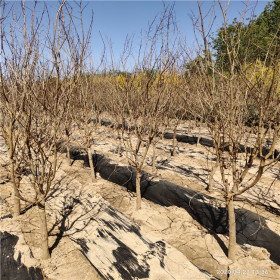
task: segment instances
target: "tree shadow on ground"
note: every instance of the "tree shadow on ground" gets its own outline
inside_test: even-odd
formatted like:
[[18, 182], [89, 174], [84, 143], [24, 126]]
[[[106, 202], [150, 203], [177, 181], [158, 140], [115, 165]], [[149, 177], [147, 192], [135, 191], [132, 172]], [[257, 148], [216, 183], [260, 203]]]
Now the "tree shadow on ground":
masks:
[[55, 188], [50, 194], [47, 199], [51, 209], [50, 214], [51, 212], [54, 219], [51, 227], [48, 232], [49, 237], [54, 235], [56, 238], [49, 250], [51, 254], [61, 241], [63, 237], [68, 237], [72, 236], [76, 233], [80, 232], [86, 229], [90, 223], [98, 213], [100, 211], [100, 207], [95, 207], [99, 204], [99, 200], [95, 202], [90, 200], [92, 196], [86, 193], [82, 190], [76, 191], [73, 189], [68, 190], [67, 186], [63, 188], [59, 187], [61, 185], [57, 183]]
[[170, 164], [168, 159], [158, 162], [157, 169], [160, 170], [169, 170], [173, 172], [177, 173], [181, 175], [187, 176], [189, 178], [194, 178], [205, 185], [207, 189], [209, 186], [209, 184], [208, 179], [210, 170], [208, 169], [202, 168], [198, 170], [204, 171], [203, 172], [203, 174], [196, 172], [197, 168], [192, 167], [188, 167], [188, 168], [181, 165], [181, 166], [172, 165]]

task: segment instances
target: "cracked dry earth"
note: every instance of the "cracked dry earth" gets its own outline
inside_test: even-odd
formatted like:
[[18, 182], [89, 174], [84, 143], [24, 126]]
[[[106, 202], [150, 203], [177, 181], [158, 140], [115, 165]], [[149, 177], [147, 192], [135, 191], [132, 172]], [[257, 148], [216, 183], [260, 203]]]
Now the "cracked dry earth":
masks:
[[[83, 161], [74, 161], [71, 167], [67, 165], [65, 155], [61, 155], [62, 163], [60, 167], [70, 180], [76, 180], [87, 190], [96, 192], [130, 219], [139, 224], [142, 232], [153, 239], [162, 239], [177, 249], [198, 268], [206, 271], [220, 279], [248, 279], [280, 279], [280, 268], [269, 259], [269, 254], [265, 249], [248, 245], [242, 247], [238, 245], [238, 261], [232, 265], [226, 256], [226, 247], [229, 239], [222, 235], [212, 235], [189, 215], [185, 210], [177, 207], [162, 207], [144, 199], [142, 201], [142, 210], [135, 211], [136, 200], [133, 193], [127, 192], [125, 188], [104, 180], [98, 176], [97, 182], [91, 183], [89, 168], [85, 167]], [[208, 171], [213, 163], [209, 150], [204, 147], [182, 143], [178, 143], [179, 153], [174, 159], [170, 157], [169, 153], [171, 146], [171, 140], [161, 140], [157, 149], [157, 157], [158, 177], [192, 189], [207, 193], [204, 189], [206, 184]], [[70, 240], [66, 237], [61, 241], [53, 252], [49, 273], [52, 279], [98, 279], [94, 270], [90, 270], [92, 274], [85, 276], [85, 271], [89, 269], [85, 258], [78, 249], [69, 246]], [[111, 131], [106, 128], [100, 128], [94, 140], [94, 149], [104, 154], [120, 164], [127, 165], [126, 156], [120, 157], [113, 153], [117, 146]], [[254, 211], [261, 210], [262, 214], [271, 220], [271, 228], [280, 235], [280, 227], [279, 216], [264, 210], [264, 206], [253, 206], [244, 200], [239, 202], [241, 206]], [[279, 181], [268, 189], [272, 201], [263, 201], [269, 206], [273, 206], [275, 210], [279, 205]], [[215, 179], [215, 191], [213, 195], [220, 199], [220, 179], [217, 173]], [[267, 172], [260, 186], [264, 183], [268, 186], [267, 182], [273, 181], [273, 174], [276, 170]], [[69, 266], [63, 256], [74, 254], [72, 259], [81, 261], [81, 266], [77, 261]], [[77, 132], [75, 136], [75, 144], [83, 145], [81, 133]], [[151, 157], [149, 153], [145, 170], [151, 173]], [[263, 194], [251, 194], [250, 199]], [[228, 269], [233, 273], [229, 275], [225, 274]], [[30, 244], [31, 248], [36, 251], [36, 246]], [[268, 192], [262, 186], [262, 191]], [[77, 274], [74, 266], [78, 270]]]
[[[41, 268], [44, 278], [49, 280], [108, 279], [152, 279], [156, 280], [181, 279], [197, 279], [206, 280], [211, 278], [207, 273], [203, 273], [195, 266], [180, 252], [162, 240], [160, 236], [143, 234], [138, 225], [114, 208], [99, 195], [93, 185], [79, 183], [77, 179], [80, 175], [88, 176], [88, 174], [79, 174], [80, 167], [79, 163], [68, 168], [62, 155], [54, 186], [46, 202], [51, 259], [40, 262], [40, 248], [39, 219], [36, 206], [32, 208], [16, 219], [4, 218], [0, 223], [1, 231], [8, 232], [19, 238], [11, 257], [18, 261], [20, 266]], [[6, 179], [1, 189], [1, 196], [4, 200], [0, 208], [2, 217], [9, 213], [11, 201], [11, 195], [9, 191], [9, 183]], [[28, 195], [34, 195], [28, 183], [28, 178], [24, 178], [22, 192], [23, 196]], [[78, 165], [78, 170], [75, 170], [75, 165]], [[36, 279], [32, 277], [22, 279]], [[107, 182], [98, 182], [102, 184]]]
[[[91, 183], [89, 179], [89, 172], [88, 168], [82, 166], [82, 162], [75, 162], [71, 168], [67, 167], [65, 171], [70, 176], [74, 176], [84, 186], [95, 189], [102, 197], [119, 210], [141, 226], [141, 230], [149, 236], [153, 236], [161, 238], [184, 254], [191, 262], [201, 269], [207, 271], [219, 279], [227, 279], [227, 275], [223, 273], [228, 269], [236, 271], [242, 270], [247, 279], [279, 279], [280, 275], [280, 271], [279, 266], [269, 260], [269, 253], [264, 249], [248, 245], [245, 249], [238, 247], [238, 260], [233, 266], [225, 255], [228, 238], [222, 235], [212, 235], [189, 215], [184, 209], [173, 206], [169, 207], [162, 207], [142, 198], [142, 209], [135, 212], [135, 207], [136, 201], [134, 195], [122, 187], [104, 180], [99, 177], [95, 183]], [[264, 271], [269, 275], [259, 275], [253, 272], [256, 270]], [[239, 274], [232, 274], [229, 279], [241, 279]]]
[[[156, 157], [157, 173], [158, 179], [163, 179], [188, 188], [194, 190], [196, 190], [209, 195], [206, 189], [208, 185], [209, 175], [216, 158], [213, 154], [213, 149], [200, 145], [195, 145], [181, 142], [177, 142], [177, 154], [174, 158], [170, 154], [172, 147], [172, 140], [162, 139], [157, 142]], [[254, 212], [261, 212], [263, 215], [263, 209], [265, 216], [274, 220], [280, 216], [280, 162], [266, 170], [261, 179], [255, 187], [249, 190], [239, 197], [238, 205]], [[101, 127], [95, 137], [93, 148], [99, 153], [106, 153], [106, 156], [121, 164], [127, 165], [127, 160], [124, 152], [121, 158], [112, 153], [118, 148], [112, 130], [105, 127]], [[187, 132], [189, 136], [197, 136], [198, 134], [206, 139], [210, 139], [209, 134], [206, 129], [194, 130], [190, 133], [188, 128], [185, 123], [178, 128], [178, 134], [184, 135]], [[214, 190], [211, 196], [218, 198], [223, 200], [223, 189], [221, 176], [217, 170], [214, 176]], [[150, 149], [147, 158], [144, 170], [152, 175], [152, 149]], [[259, 161], [258, 158], [246, 178], [248, 181], [256, 174]], [[280, 142], [276, 144], [276, 149], [280, 150]], [[79, 132], [76, 139], [80, 139], [82, 134]], [[81, 144], [81, 140], [77, 140], [77, 144]]]
[[[229, 279], [280, 279], [280, 271], [279, 266], [269, 260], [269, 253], [263, 248], [247, 245], [238, 249], [238, 262], [233, 265], [228, 260], [226, 256], [228, 237], [221, 235], [212, 235], [189, 215], [185, 210], [177, 207], [162, 207], [144, 199], [141, 211], [135, 211], [134, 195], [128, 192], [123, 188], [112, 183], [104, 182], [99, 178], [97, 183], [93, 183], [94, 187], [102, 196], [118, 209], [140, 224], [142, 229], [149, 234], [157, 234], [184, 254], [194, 264], [221, 279], [226, 279], [225, 270], [240, 271], [244, 274], [231, 274]], [[174, 157], [170, 156], [172, 140], [161, 139], [157, 145], [157, 177], [194, 190], [209, 194], [205, 189], [207, 185], [209, 173], [214, 162], [214, 158], [210, 148], [183, 143], [177, 143], [178, 154]], [[280, 236], [280, 198], [279, 163], [264, 173], [263, 177], [257, 186], [242, 196], [236, 205], [261, 214], [268, 219], [268, 226]], [[101, 127], [95, 135], [93, 149], [121, 165], [128, 165], [124, 150], [122, 157], [116, 156], [117, 144], [111, 128]], [[216, 172], [214, 179], [214, 192], [210, 195], [219, 199], [223, 199], [220, 175]], [[151, 161], [152, 153], [150, 148], [144, 170], [152, 174]], [[75, 144], [83, 146], [83, 138], [80, 130], [73, 138]], [[87, 180], [88, 176], [81, 176], [79, 180], [84, 184], [92, 184]], [[201, 137], [210, 137], [205, 129], [199, 132]], [[78, 168], [80, 172], [90, 172], [85, 168]], [[179, 133], [187, 132], [181, 125]], [[197, 135], [198, 131], [194, 131], [192, 135]], [[258, 274], [259, 271], [265, 271], [265, 273]], [[251, 175], [256, 170], [252, 168]]]
[[[174, 158], [170, 154], [172, 147], [172, 140], [160, 139], [157, 144], [156, 153], [157, 178], [168, 181], [193, 190], [209, 195], [206, 189], [208, 185], [209, 174], [215, 162], [215, 157], [211, 148], [200, 145], [195, 145], [181, 142], [177, 142], [177, 154]], [[236, 205], [261, 214], [274, 222], [273, 229], [280, 234], [280, 161], [278, 163], [266, 170], [257, 185], [240, 196], [236, 202]], [[120, 158], [115, 152], [117, 149], [116, 136], [112, 133], [112, 129], [102, 126], [95, 135], [93, 149], [122, 165], [128, 165], [124, 150]], [[214, 182], [213, 191], [210, 195], [223, 201], [223, 189], [221, 176], [217, 170], [214, 176]], [[186, 123], [178, 128], [178, 134], [184, 135], [186, 133], [191, 136], [197, 136], [198, 134], [206, 139], [210, 139], [207, 129], [192, 129], [191, 134]], [[144, 170], [152, 175], [152, 148], [149, 149]], [[74, 143], [82, 147], [83, 139], [81, 130], [73, 137]], [[246, 178], [249, 182], [256, 172], [259, 162], [258, 158]], [[276, 144], [276, 149], [280, 150], [280, 142]]]

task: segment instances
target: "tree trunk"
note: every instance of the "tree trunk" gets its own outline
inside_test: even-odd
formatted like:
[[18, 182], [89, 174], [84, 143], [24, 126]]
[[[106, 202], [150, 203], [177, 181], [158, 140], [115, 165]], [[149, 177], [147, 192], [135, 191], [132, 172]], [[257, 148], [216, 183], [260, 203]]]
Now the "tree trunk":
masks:
[[19, 191], [18, 189], [19, 185], [16, 178], [15, 174], [15, 170], [14, 161], [12, 157], [10, 155], [10, 159], [11, 171], [10, 169], [11, 180], [13, 184], [13, 192], [12, 194], [14, 203], [13, 204], [13, 217], [18, 217], [20, 214], [20, 204]]
[[122, 149], [121, 144], [121, 138], [119, 129], [117, 127], [117, 136], [118, 148], [117, 152], [120, 157], [121, 155], [121, 147]]
[[152, 170], [153, 174], [156, 174], [157, 170], [156, 169], [156, 145], [157, 144], [153, 143], [153, 151], [152, 166]]
[[136, 172], [136, 210], [142, 209], [141, 208], [141, 194], [140, 183], [141, 175], [141, 171], [137, 169]]
[[228, 217], [229, 235], [228, 256], [228, 258], [232, 260], [234, 262], [236, 259], [236, 224], [234, 208], [234, 202], [232, 197], [228, 202], [227, 207], [228, 213]]
[[198, 137], [197, 138], [197, 142], [196, 146], [198, 147], [200, 144], [200, 140], [201, 136], [200, 138], [201, 134], [200, 136], [201, 132], [201, 128], [199, 127]]
[[18, 195], [19, 193], [17, 180], [15, 175], [16, 171], [15, 165], [14, 156], [15, 149], [13, 143], [13, 132], [14, 132], [13, 128], [13, 124], [14, 123], [10, 122], [9, 133], [9, 160], [11, 168], [10, 170], [11, 180], [13, 184], [13, 195], [12, 193], [14, 203], [13, 208], [13, 216], [16, 217], [20, 215], [20, 200]]
[[173, 131], [173, 147], [171, 155], [174, 156], [176, 155], [176, 146], [177, 142], [176, 135], [177, 127], [176, 125]]
[[45, 203], [44, 199], [43, 199], [38, 206], [39, 217], [40, 221], [40, 225], [41, 241], [41, 259], [44, 260], [49, 259], [50, 257], [48, 242], [48, 233], [46, 215]]
[[92, 182], [95, 182], [96, 180], [95, 172], [95, 168], [93, 162], [92, 153], [91, 149], [88, 149], [88, 153], [89, 163], [91, 171], [91, 174]]
[[121, 143], [119, 139], [118, 144], [117, 154], [120, 156], [121, 156]]
[[161, 134], [161, 141], [165, 140], [164, 139], [165, 131], [163, 130]]
[[70, 138], [67, 134], [67, 158], [69, 166], [71, 166], [70, 150]]
[[213, 178], [217, 169], [219, 165], [218, 159], [215, 164], [212, 168], [211, 172], [209, 176], [209, 185], [208, 190], [211, 194], [213, 191]]
[[14, 200], [13, 207], [13, 217], [18, 217], [20, 214], [20, 203], [18, 187], [15, 182], [14, 184], [13, 182], [13, 194], [12, 192], [13, 198], [13, 202]]

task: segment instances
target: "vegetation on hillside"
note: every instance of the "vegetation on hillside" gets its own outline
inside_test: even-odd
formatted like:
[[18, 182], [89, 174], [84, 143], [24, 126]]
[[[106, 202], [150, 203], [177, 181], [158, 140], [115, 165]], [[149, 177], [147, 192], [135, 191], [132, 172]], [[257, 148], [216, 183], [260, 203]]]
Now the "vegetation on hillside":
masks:
[[[229, 57], [226, 48], [235, 54], [235, 59], [242, 65], [250, 63], [254, 63], [258, 60], [268, 65], [271, 59], [276, 63], [278, 58], [273, 56], [272, 55], [277, 47], [279, 48], [280, 38], [280, 0], [274, 0], [273, 2], [269, 2], [262, 13], [255, 19], [249, 19], [249, 23], [247, 25], [244, 21], [238, 21], [235, 17], [234, 21], [226, 26], [226, 31], [224, 26], [219, 29], [212, 40], [211, 45], [215, 53], [214, 55], [216, 66], [221, 69], [229, 71]], [[228, 44], [225, 44], [227, 40]]]

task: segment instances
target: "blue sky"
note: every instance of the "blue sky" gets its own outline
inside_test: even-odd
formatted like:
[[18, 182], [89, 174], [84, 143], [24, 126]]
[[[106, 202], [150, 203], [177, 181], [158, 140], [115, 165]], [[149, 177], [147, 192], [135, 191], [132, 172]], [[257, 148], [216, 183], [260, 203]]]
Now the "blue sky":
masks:
[[[119, 57], [123, 49], [125, 39], [127, 35], [131, 36], [134, 35], [134, 47], [136, 50], [139, 43], [140, 33], [141, 30], [147, 30], [149, 24], [163, 9], [163, 3], [160, 1], [85, 1], [87, 6], [84, 12], [84, 24], [86, 28], [90, 22], [91, 10], [94, 14], [93, 33], [92, 32], [91, 46], [93, 57], [97, 57], [102, 53], [103, 47], [100, 33], [105, 40], [110, 39], [114, 52], [115, 59]], [[193, 13], [198, 16], [197, 1], [175, 1], [175, 10], [178, 26], [181, 32], [186, 38], [188, 44], [191, 49], [195, 49], [196, 44], [191, 17]], [[241, 13], [245, 6], [243, 1], [231, 1], [228, 9], [227, 16], [229, 23], [235, 18], [239, 18]], [[262, 11], [269, 1], [251, 1], [247, 15], [250, 16], [254, 8], [254, 14], [259, 15]], [[211, 28], [211, 32], [215, 32], [223, 23], [222, 13], [219, 9], [218, 2], [215, 5], [215, 21]], [[51, 19], [55, 19], [56, 12], [58, 5], [58, 1], [46, 1]], [[212, 5], [214, 1], [200, 1], [203, 13], [206, 14]], [[43, 4], [39, 3], [37, 10], [39, 11]], [[174, 3], [167, 0], [166, 5]], [[31, 5], [33, 1], [28, 1], [27, 4]], [[73, 5], [75, 3], [68, 1]], [[223, 2], [224, 6], [227, 3]], [[9, 4], [13, 3], [11, 0]]]
[[[120, 54], [123, 48], [123, 44], [127, 34], [134, 35], [135, 48], [137, 48], [137, 42], [141, 30], [147, 30], [149, 24], [163, 9], [162, 1], [93, 1], [88, 3], [88, 8], [94, 10], [93, 45], [93, 52], [96, 54], [100, 53], [102, 47], [99, 32], [103, 35], [104, 38], [109, 38], [111, 39], [114, 51], [116, 57]], [[191, 49], [195, 49], [196, 44], [191, 17], [193, 13], [198, 16], [198, 9], [196, 1], [175, 1], [175, 12], [178, 25], [181, 32], [186, 38], [187, 42]], [[239, 18], [241, 12], [245, 9], [244, 1], [231, 1], [227, 13], [227, 17], [230, 23], [235, 17]], [[252, 1], [247, 13], [248, 18], [254, 9], [254, 14], [259, 15], [262, 11], [269, 1]], [[216, 18], [211, 30], [214, 32], [222, 25], [223, 21], [222, 14], [217, 3], [215, 5], [215, 10]], [[213, 4], [213, 1], [200, 1], [202, 10], [206, 14]], [[172, 4], [173, 2], [167, 0], [166, 4]], [[223, 2], [224, 6], [227, 2]]]
[[[139, 34], [141, 29], [147, 29], [148, 23], [152, 21], [154, 17], [162, 11], [163, 5], [161, 1], [90, 1], [88, 7], [94, 10], [94, 32], [100, 31], [104, 35], [110, 37], [117, 48], [121, 47], [126, 34]], [[193, 11], [198, 16], [197, 1], [175, 1], [175, 11], [179, 27], [183, 34], [189, 37], [189, 41], [190, 43], [194, 41], [192, 21], [190, 17]], [[231, 1], [227, 15], [230, 22], [235, 17], [239, 18], [241, 12], [244, 8], [244, 1]], [[213, 27], [213, 31], [222, 25], [222, 16], [216, 3], [216, 22]], [[255, 11], [257, 15], [262, 11], [268, 2], [269, 1], [259, 1]], [[214, 1], [201, 1], [201, 6], [204, 12], [208, 11]], [[251, 5], [252, 7], [257, 3], [252, 1]], [[166, 4], [171, 4], [171, 1], [167, 1]]]

